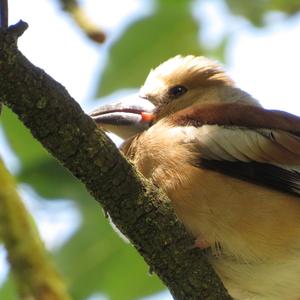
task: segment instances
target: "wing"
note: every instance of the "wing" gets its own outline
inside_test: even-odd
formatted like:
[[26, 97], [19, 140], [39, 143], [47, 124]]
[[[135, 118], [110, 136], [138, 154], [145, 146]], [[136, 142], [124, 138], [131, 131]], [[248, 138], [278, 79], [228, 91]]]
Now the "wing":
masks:
[[284, 112], [267, 110], [258, 107], [240, 104], [213, 104], [195, 108], [184, 110], [174, 115], [172, 121], [176, 125], [180, 124], [188, 137], [188, 142], [192, 143], [197, 153], [197, 158], [194, 164], [199, 167], [210, 169], [232, 176], [295, 194], [300, 195], [300, 118]]

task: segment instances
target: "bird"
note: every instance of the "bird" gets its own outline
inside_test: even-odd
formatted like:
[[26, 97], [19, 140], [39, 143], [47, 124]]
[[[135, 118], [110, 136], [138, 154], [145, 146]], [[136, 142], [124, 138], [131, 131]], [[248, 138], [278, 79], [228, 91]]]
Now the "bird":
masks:
[[205, 250], [212, 265], [230, 294], [234, 299], [245, 300], [300, 300], [300, 117], [283, 111], [266, 109], [252, 96], [238, 87], [219, 63], [206, 57], [189, 55], [185, 56], [177, 55], [151, 70], [139, 92], [123, 102], [121, 101], [94, 110], [90, 115], [100, 128], [117, 133], [126, 140], [120, 149], [142, 174], [165, 192], [171, 201], [176, 214], [187, 230], [195, 239], [195, 246]]

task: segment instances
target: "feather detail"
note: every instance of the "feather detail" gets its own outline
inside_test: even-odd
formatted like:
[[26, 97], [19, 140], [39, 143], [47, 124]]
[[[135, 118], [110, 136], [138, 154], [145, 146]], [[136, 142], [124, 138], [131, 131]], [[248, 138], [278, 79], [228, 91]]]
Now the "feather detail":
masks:
[[278, 129], [290, 132], [296, 135], [300, 135], [300, 118], [296, 116], [286, 112], [275, 110], [266, 110], [261, 107], [252, 105], [237, 103], [208, 103], [210, 104], [197, 105], [184, 109], [168, 117], [170, 121], [174, 126], [193, 126], [198, 127], [206, 124], [211, 125], [219, 125], [236, 126], [250, 128], [257, 128]]
[[300, 118], [284, 112], [266, 110], [260, 107], [234, 103], [226, 103], [222, 104], [208, 104], [183, 110], [169, 117], [169, 122], [176, 128], [180, 128], [185, 137], [183, 140], [188, 143], [193, 143], [196, 152], [194, 165], [212, 170], [235, 177], [286, 192], [300, 195]]

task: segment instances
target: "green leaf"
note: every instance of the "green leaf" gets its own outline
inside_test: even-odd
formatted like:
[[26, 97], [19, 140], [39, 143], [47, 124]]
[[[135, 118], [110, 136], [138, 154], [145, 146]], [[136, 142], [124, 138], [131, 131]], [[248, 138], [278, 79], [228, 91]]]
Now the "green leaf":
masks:
[[14, 283], [14, 281], [12, 277], [12, 274], [9, 274], [8, 278], [6, 280], [0, 287], [0, 299], [7, 300], [11, 299], [11, 300], [15, 299], [19, 299], [18, 298], [16, 287]]
[[6, 108], [2, 111], [1, 119], [1, 123], [5, 131], [6, 136], [12, 148], [20, 160], [21, 168], [18, 173], [17, 179], [21, 182], [31, 185], [42, 197], [55, 199], [56, 198], [70, 198], [79, 197], [78, 192], [83, 190], [79, 183], [67, 170], [62, 167], [60, 163], [49, 154], [41, 145], [38, 141], [33, 138], [29, 130], [17, 119], [16, 115]]
[[300, 4], [299, 0], [274, 0], [270, 2], [270, 7], [269, 9], [282, 11], [283, 12], [289, 15], [293, 15], [299, 12], [300, 10]]
[[264, 25], [264, 18], [265, 14], [274, 11], [280, 11], [289, 15], [293, 15], [300, 11], [300, 4], [299, 0], [273, 0], [269, 1], [253, 0], [249, 1], [231, 0], [225, 0], [228, 6], [233, 14], [240, 15], [246, 18], [254, 25], [260, 27]]
[[179, 54], [185, 55], [190, 54], [199, 55], [205, 53], [198, 42], [198, 26], [191, 14], [190, 7], [191, 1], [187, 0], [181, 0], [179, 1], [160, 1], [153, 15], [144, 19], [138, 21], [131, 25], [118, 41], [112, 47], [106, 68], [101, 79], [98, 89], [97, 96], [104, 96], [118, 89], [132, 87], [137, 87], [142, 84], [151, 68], [155, 67], [167, 59]]
[[262, 26], [263, 24], [263, 17], [265, 13], [266, 5], [265, 6], [265, 1], [257, 0], [246, 1], [232, 0], [225, 0], [228, 6], [233, 14], [240, 15], [246, 18], [252, 22], [255, 26]]
[[15, 114], [10, 111], [7, 107], [3, 107], [3, 110], [1, 114], [0, 124], [2, 125], [5, 131], [6, 136], [12, 148], [20, 159], [23, 168], [26, 168], [30, 166], [34, 163], [38, 163], [39, 161], [43, 161], [48, 155], [47, 151], [33, 138], [30, 132], [18, 119]]

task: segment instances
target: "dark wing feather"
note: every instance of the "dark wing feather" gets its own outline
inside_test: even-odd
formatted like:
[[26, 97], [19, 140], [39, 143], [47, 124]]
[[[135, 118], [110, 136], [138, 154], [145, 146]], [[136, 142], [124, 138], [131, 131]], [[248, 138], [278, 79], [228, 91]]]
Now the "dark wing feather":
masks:
[[263, 163], [251, 162], [236, 162], [222, 161], [201, 159], [195, 166], [212, 170], [240, 179], [245, 180], [261, 185], [300, 196], [300, 172], [293, 170], [289, 170], [272, 165]]
[[211, 104], [185, 109], [173, 115], [171, 119], [176, 126], [189, 127], [187, 133], [199, 154], [199, 158], [195, 163], [198, 167], [210, 169], [231, 176], [300, 196], [300, 118], [284, 112], [266, 110], [260, 107], [241, 104], [224, 103], [222, 104]]

